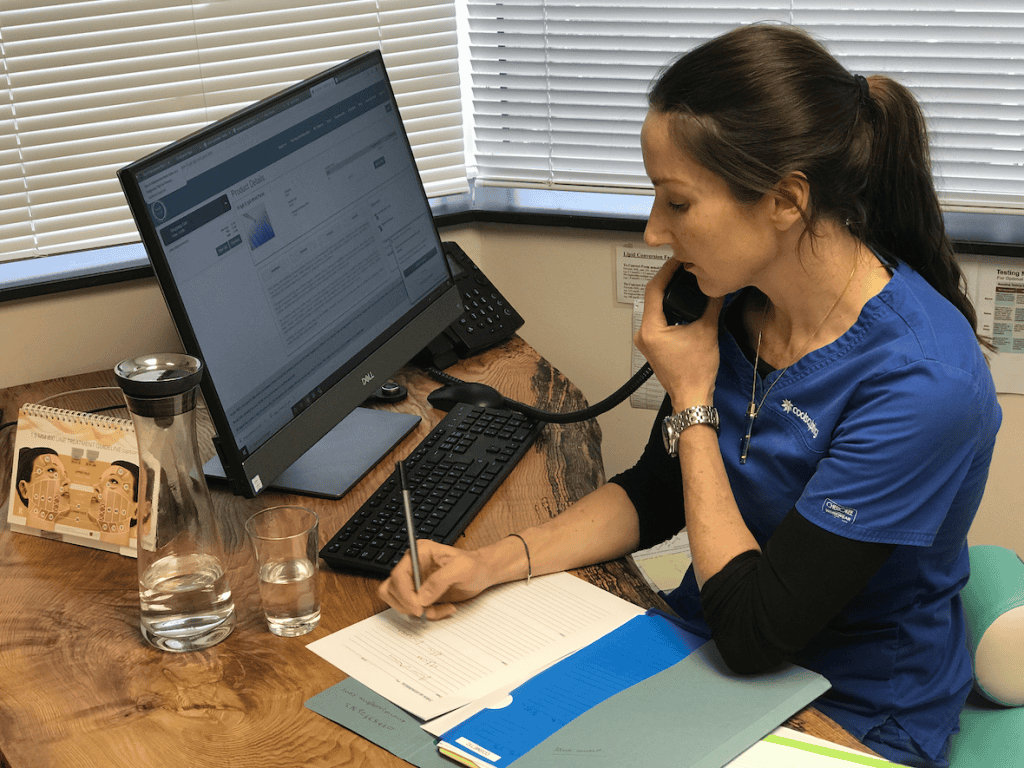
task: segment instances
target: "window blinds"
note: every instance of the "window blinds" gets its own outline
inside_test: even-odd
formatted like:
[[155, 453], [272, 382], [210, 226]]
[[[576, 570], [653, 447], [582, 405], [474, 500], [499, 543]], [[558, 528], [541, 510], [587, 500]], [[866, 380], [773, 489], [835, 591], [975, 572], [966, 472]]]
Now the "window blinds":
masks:
[[428, 194], [433, 196], [466, 191], [454, 0], [142, 0], [71, 0], [43, 5], [36, 0], [5, 0], [0, 22], [0, 261], [139, 240], [115, 175], [116, 169], [248, 104], [366, 50], [381, 48]]
[[605, 0], [504, 0], [500, 3], [468, 1], [477, 179], [480, 183], [538, 186], [567, 189], [615, 188], [649, 194], [639, 149], [639, 129], [646, 113], [646, 89], [662, 67], [682, 52], [737, 25], [769, 20], [799, 25], [825, 44], [853, 73], [887, 73], [907, 86], [918, 96], [929, 119], [937, 183], [948, 208], [1024, 210], [1024, 8], [1018, 0], [852, 0], [841, 4], [826, 0], [747, 1], [632, 2]]

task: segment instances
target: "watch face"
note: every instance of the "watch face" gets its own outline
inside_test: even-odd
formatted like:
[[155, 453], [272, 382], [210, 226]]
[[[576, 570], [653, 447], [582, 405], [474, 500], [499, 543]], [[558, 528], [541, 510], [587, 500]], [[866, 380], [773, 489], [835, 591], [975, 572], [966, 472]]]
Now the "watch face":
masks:
[[662, 429], [663, 439], [667, 453], [673, 457], [677, 455], [680, 433], [688, 427], [699, 424], [706, 424], [719, 431], [718, 411], [712, 407], [704, 406], [695, 406], [680, 413], [666, 417], [662, 423]]
[[669, 416], [664, 419], [662, 423], [662, 432], [664, 444], [666, 451], [670, 455], [675, 455], [676, 447], [678, 443], [678, 435], [675, 430], [671, 420], [673, 416]]

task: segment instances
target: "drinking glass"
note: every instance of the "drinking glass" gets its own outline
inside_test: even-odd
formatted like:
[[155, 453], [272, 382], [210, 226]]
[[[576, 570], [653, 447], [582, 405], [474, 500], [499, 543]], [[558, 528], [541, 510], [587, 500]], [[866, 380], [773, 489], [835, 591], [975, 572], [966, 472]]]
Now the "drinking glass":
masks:
[[262, 605], [270, 633], [287, 637], [305, 635], [317, 626], [321, 613], [318, 589], [318, 518], [315, 512], [305, 507], [293, 506], [278, 506], [261, 510], [248, 519], [245, 526], [255, 554]]

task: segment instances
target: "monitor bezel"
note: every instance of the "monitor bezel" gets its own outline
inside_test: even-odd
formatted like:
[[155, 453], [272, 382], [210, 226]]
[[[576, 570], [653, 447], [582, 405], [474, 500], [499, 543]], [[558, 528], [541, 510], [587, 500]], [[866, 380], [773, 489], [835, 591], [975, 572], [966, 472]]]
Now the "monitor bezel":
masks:
[[[216, 433], [214, 442], [224, 475], [234, 493], [250, 498], [255, 497], [353, 411], [371, 397], [384, 382], [406, 364], [462, 313], [461, 299], [435, 224], [432, 228], [436, 246], [448, 272], [448, 279], [360, 352], [361, 356], [348, 359], [349, 370], [330, 388], [254, 450], [245, 455], [238, 446], [215, 382], [208, 369], [200, 385]], [[415, 160], [380, 50], [371, 50], [334, 66], [214, 122], [120, 169], [117, 174], [184, 351], [206, 362], [202, 346], [193, 329], [186, 308], [169, 265], [156, 226], [149, 219], [139, 180], [148, 170], [201, 141], [261, 114], [323, 82], [340, 74], [351, 74], [379, 64], [401, 127], [400, 133], [410, 159]], [[416, 182], [427, 212], [430, 204], [418, 173]]]

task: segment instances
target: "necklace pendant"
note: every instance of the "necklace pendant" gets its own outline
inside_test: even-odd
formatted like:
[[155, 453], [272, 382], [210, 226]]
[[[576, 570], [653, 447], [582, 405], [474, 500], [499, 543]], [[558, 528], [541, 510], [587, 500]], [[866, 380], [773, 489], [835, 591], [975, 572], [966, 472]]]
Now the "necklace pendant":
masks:
[[751, 434], [749, 430], [744, 437], [741, 445], [740, 462], [741, 465], [746, 463], [749, 447], [751, 436]]
[[752, 402], [747, 410], [747, 414], [748, 418], [747, 427], [744, 437], [741, 444], [740, 463], [745, 464], [748, 454], [752, 433], [753, 426], [757, 415], [757, 411]]

